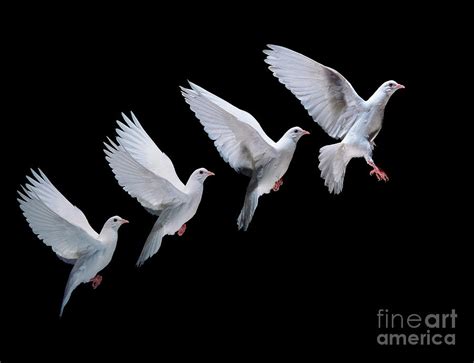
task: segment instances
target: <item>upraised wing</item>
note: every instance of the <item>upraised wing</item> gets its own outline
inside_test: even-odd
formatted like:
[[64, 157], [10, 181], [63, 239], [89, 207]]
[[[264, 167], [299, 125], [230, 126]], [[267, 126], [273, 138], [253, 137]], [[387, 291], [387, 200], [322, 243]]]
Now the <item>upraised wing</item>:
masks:
[[119, 183], [131, 196], [135, 198], [148, 210], [159, 212], [167, 207], [185, 202], [188, 197], [185, 191], [185, 186], [178, 177], [171, 161], [166, 154], [162, 152], [145, 131], [132, 113], [133, 122], [122, 113], [126, 124], [118, 122], [120, 128], [116, 130], [118, 134], [117, 144], [109, 139], [109, 144], [104, 143], [106, 158]]
[[355, 91], [350, 83], [339, 73], [335, 70], [325, 66], [301, 54], [284, 47], [273, 45], [268, 45], [269, 49], [263, 50], [267, 57], [264, 61], [269, 64], [269, 68], [279, 80], [283, 84], [297, 97], [313, 119], [333, 138], [342, 139], [356, 121], [360, 112], [363, 111], [365, 102]]
[[74, 260], [78, 258], [83, 254], [103, 247], [98, 239], [98, 235], [89, 224], [83, 212], [78, 208], [72, 205], [55, 187], [40, 169], [39, 174], [32, 169], [33, 178], [27, 176], [28, 182], [19, 193], [18, 201], [25, 217], [33, 231], [46, 245], [50, 246], [53, 250], [60, 258], [68, 260]]
[[245, 172], [249, 170], [255, 170], [257, 166], [267, 158], [276, 156], [275, 142], [267, 136], [257, 121], [253, 116], [246, 112], [237, 108], [229, 103], [193, 83], [189, 82], [192, 89], [181, 88], [182, 94], [192, 110], [200, 121], [207, 133], [214, 143], [222, 158], [232, 166], [238, 172]]

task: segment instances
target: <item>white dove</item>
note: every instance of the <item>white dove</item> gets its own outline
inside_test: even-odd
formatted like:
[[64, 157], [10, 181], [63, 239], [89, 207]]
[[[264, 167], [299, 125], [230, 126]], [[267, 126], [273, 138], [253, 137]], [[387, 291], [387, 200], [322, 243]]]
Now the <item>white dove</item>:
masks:
[[238, 218], [237, 223], [239, 229], [247, 230], [258, 204], [259, 197], [263, 194], [269, 193], [272, 188], [276, 192], [282, 183], [282, 178], [286, 172], [293, 157], [299, 137], [310, 133], [298, 127], [294, 127], [288, 130], [276, 143], [266, 135], [259, 123], [253, 116], [194, 84], [190, 82], [191, 89], [181, 88], [184, 98], [203, 126], [209, 137], [213, 140], [216, 147], [222, 158], [235, 170], [251, 178], [247, 190], [243, 207]]
[[321, 147], [319, 156], [321, 175], [330, 191], [338, 195], [342, 190], [346, 166], [353, 157], [364, 157], [366, 161], [372, 168], [369, 175], [375, 175], [378, 180], [388, 181], [388, 175], [376, 166], [372, 158], [372, 152], [375, 145], [374, 140], [381, 129], [385, 106], [395, 90], [406, 88], [393, 80], [383, 83], [371, 97], [366, 101], [359, 97], [351, 85], [340, 73], [313, 60], [301, 54], [281, 46], [268, 45], [269, 49], [263, 51], [267, 55], [265, 62], [269, 64], [269, 68], [273, 73], [299, 100], [312, 117], [331, 137], [343, 140], [338, 143]]
[[19, 196], [18, 201], [25, 217], [34, 233], [48, 246], [50, 246], [61, 260], [74, 265], [70, 273], [65, 290], [60, 312], [61, 317], [64, 309], [75, 288], [82, 283], [91, 282], [94, 289], [100, 285], [102, 278], [98, 273], [108, 265], [111, 260], [116, 247], [118, 236], [118, 230], [120, 226], [128, 221], [118, 216], [111, 217], [105, 223], [99, 235], [91, 226], [82, 211], [70, 203], [55, 187], [40, 169], [39, 174], [32, 170], [33, 178], [27, 176], [28, 181]]
[[146, 210], [154, 215], [159, 215], [147, 239], [137, 262], [137, 266], [141, 266], [145, 261], [156, 253], [161, 245], [162, 238], [166, 235], [171, 235], [177, 232], [180, 237], [186, 231], [186, 224], [195, 214], [201, 201], [203, 190], [203, 184], [206, 178], [215, 174], [203, 168], [197, 169], [191, 174], [185, 186], [177, 175], [172, 162], [166, 154], [162, 152], [145, 131], [133, 113], [131, 113], [133, 121], [122, 113], [125, 124], [117, 120], [117, 144], [108, 139], [110, 145], [104, 142], [106, 158], [120, 186], [132, 196], [137, 199]]

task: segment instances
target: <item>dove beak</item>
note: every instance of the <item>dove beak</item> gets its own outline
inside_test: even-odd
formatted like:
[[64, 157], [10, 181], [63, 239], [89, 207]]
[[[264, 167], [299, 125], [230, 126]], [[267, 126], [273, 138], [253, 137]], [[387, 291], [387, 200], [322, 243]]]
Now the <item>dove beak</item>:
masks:
[[208, 171], [208, 176], [215, 176], [215, 173], [214, 173], [210, 171]]
[[303, 135], [310, 135], [310, 132], [305, 130], [303, 130]]
[[405, 87], [405, 86], [401, 84], [397, 84], [395, 87], [396, 90], [400, 89], [404, 89]]
[[127, 224], [130, 222], [128, 220], [124, 219], [122, 219], [121, 224]]

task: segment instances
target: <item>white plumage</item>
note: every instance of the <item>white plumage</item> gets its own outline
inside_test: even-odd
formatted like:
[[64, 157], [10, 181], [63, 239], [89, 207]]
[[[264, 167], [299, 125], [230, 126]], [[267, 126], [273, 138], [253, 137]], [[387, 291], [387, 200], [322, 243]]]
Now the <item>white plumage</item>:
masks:
[[82, 211], [70, 203], [55, 187], [41, 170], [37, 172], [32, 170], [33, 178], [27, 176], [28, 182], [19, 193], [18, 201], [25, 217], [34, 233], [48, 246], [50, 246], [60, 259], [68, 263], [74, 264], [68, 279], [60, 312], [60, 317], [73, 291], [79, 284], [88, 282], [95, 278], [98, 273], [109, 264], [115, 250], [118, 236], [117, 231], [122, 224], [129, 222], [117, 216], [107, 220], [99, 234], [91, 227]]
[[136, 265], [141, 265], [159, 250], [163, 236], [174, 234], [181, 228], [185, 228], [185, 223], [195, 215], [202, 197], [204, 180], [213, 173], [203, 168], [198, 169], [193, 172], [185, 185], [181, 182], [169, 157], [158, 148], [143, 128], [132, 112], [132, 120], [122, 113], [125, 123], [117, 121], [119, 126], [116, 130], [118, 135], [115, 143], [109, 139], [109, 144], [105, 143], [105, 150], [106, 158], [118, 182], [130, 195], [138, 200], [146, 210], [155, 215], [160, 215], [148, 237]]
[[385, 107], [390, 97], [395, 91], [405, 87], [394, 81], [388, 81], [382, 84], [373, 95], [366, 101], [359, 97], [351, 85], [340, 73], [313, 60], [301, 54], [281, 46], [268, 45], [269, 49], [263, 52], [268, 55], [265, 60], [273, 74], [297, 97], [311, 116], [331, 137], [342, 140], [341, 142], [320, 148], [319, 167], [323, 179], [330, 192], [337, 194], [342, 191], [346, 166], [353, 157], [364, 157], [366, 161], [374, 169], [369, 173], [376, 176], [378, 180], [388, 181], [387, 175], [374, 164], [372, 157], [372, 153], [375, 138], [381, 129]]
[[198, 86], [190, 82], [191, 89], [181, 87], [182, 93], [187, 103], [200, 121], [208, 135], [213, 141], [222, 158], [236, 171], [251, 177], [242, 210], [237, 220], [238, 228], [247, 230], [258, 204], [258, 198], [263, 194], [269, 193], [271, 189], [277, 190], [281, 184], [281, 179], [286, 172], [292, 159], [299, 137], [309, 133], [296, 126], [287, 131], [279, 141], [275, 142], [267, 136], [258, 122], [253, 116]]

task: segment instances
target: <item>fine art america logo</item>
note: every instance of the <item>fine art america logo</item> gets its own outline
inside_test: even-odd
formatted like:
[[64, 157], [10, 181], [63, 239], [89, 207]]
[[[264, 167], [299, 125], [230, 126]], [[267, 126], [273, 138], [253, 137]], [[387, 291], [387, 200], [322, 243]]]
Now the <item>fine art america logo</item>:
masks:
[[442, 345], [455, 346], [456, 336], [454, 330], [456, 326], [456, 321], [457, 315], [455, 309], [452, 309], [450, 313], [403, 314], [390, 312], [388, 309], [379, 309], [377, 316], [378, 325], [377, 344], [384, 346], [432, 346], [430, 345], [438, 346]]

